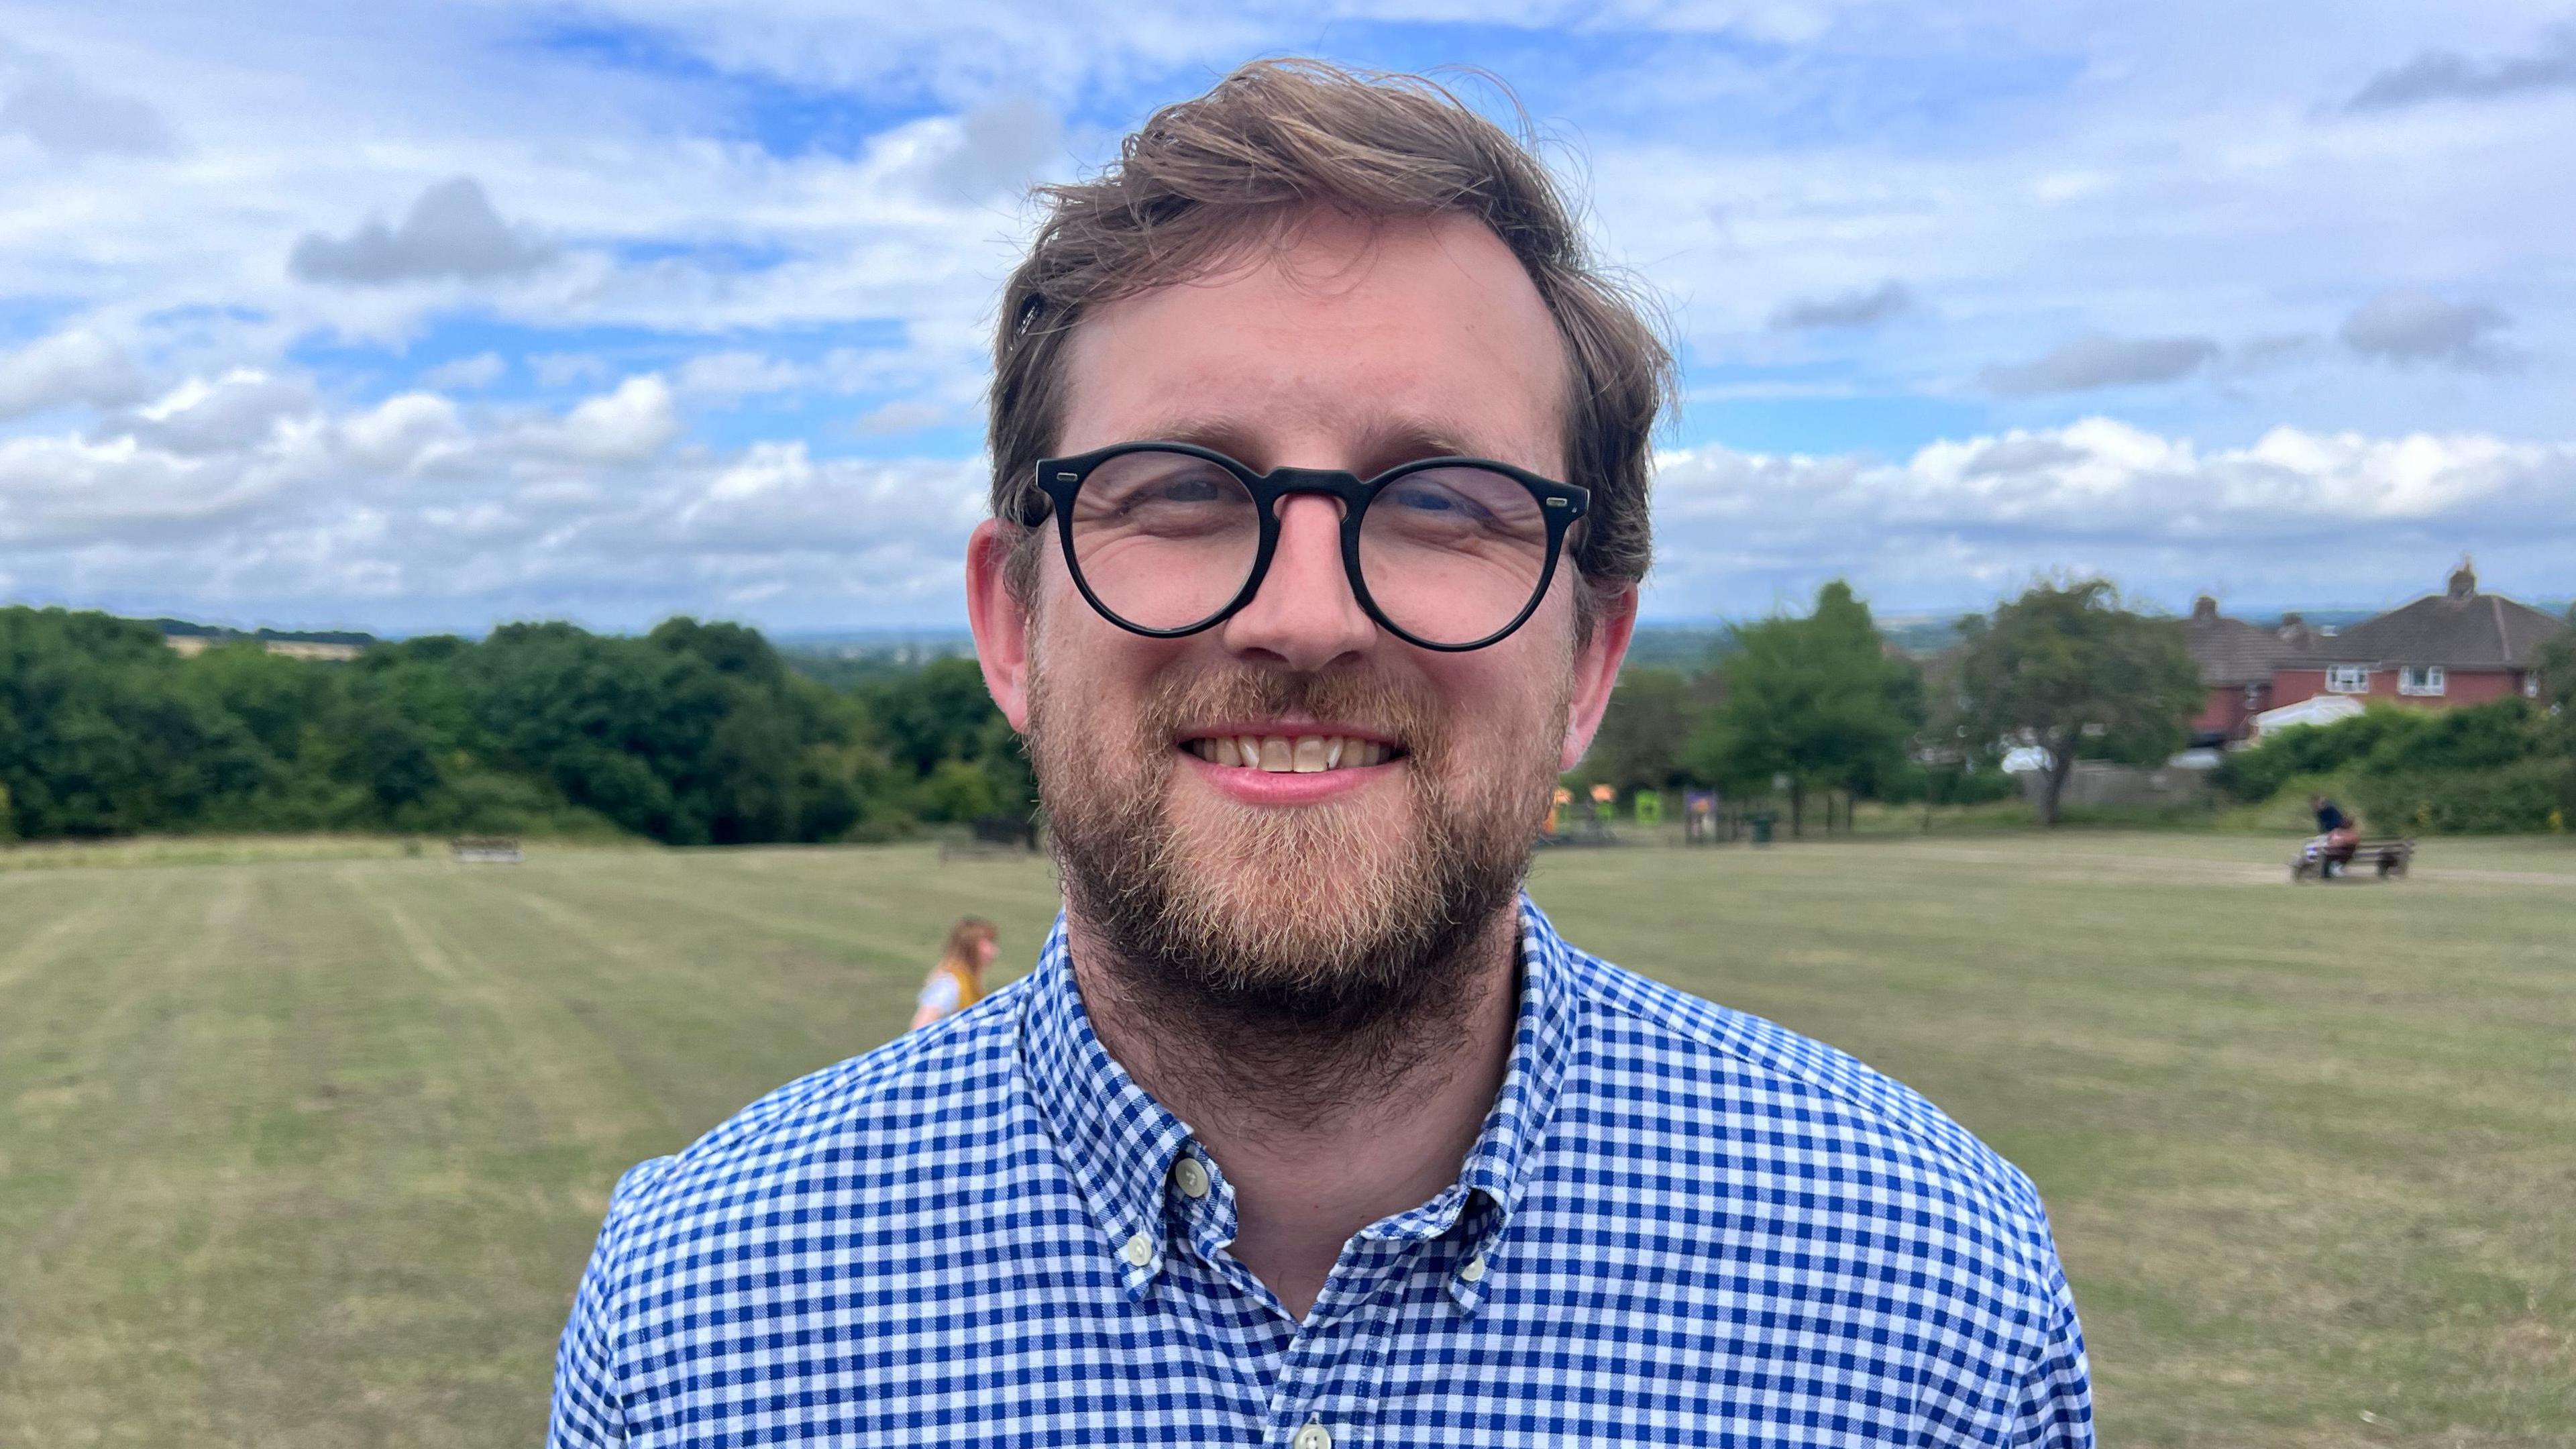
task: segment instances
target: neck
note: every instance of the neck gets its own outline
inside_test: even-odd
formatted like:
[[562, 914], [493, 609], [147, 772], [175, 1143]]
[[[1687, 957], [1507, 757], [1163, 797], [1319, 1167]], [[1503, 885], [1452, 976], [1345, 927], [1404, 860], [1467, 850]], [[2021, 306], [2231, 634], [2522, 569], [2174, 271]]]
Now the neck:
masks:
[[1449, 988], [1384, 1017], [1286, 1020], [1254, 1003], [1178, 991], [1164, 977], [1128, 969], [1077, 917], [1067, 920], [1076, 978], [1102, 1044], [1138, 1084], [1187, 1124], [1235, 1189], [1238, 1236], [1229, 1250], [1302, 1320], [1351, 1235], [1372, 1222], [1422, 1204], [1453, 1182], [1499, 1092], [1509, 1058], [1517, 1009], [1517, 911], [1508, 906], [1463, 947], [1467, 957], [1439, 974]]

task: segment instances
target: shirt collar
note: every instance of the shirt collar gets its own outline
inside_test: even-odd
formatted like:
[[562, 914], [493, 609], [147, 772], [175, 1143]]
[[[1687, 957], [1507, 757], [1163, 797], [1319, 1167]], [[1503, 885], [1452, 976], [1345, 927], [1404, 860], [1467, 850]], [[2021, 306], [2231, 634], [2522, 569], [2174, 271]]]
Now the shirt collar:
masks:
[[[1190, 1136], [1189, 1129], [1136, 1084], [1099, 1041], [1072, 975], [1064, 918], [1061, 911], [1042, 951], [1023, 1010], [1020, 1071], [1053, 1134], [1063, 1160], [1088, 1203], [1131, 1296], [1139, 1295], [1159, 1270], [1164, 1252], [1163, 1184], [1173, 1160]], [[1129, 1246], [1141, 1240], [1147, 1251], [1140, 1255]]]
[[[1192, 1138], [1189, 1129], [1133, 1081], [1099, 1041], [1073, 977], [1064, 920], [1060, 912], [1024, 996], [1019, 1065], [1022, 1076], [1102, 1232], [1103, 1249], [1113, 1260], [1131, 1297], [1142, 1297], [1159, 1273], [1167, 1249], [1165, 1195], [1174, 1160]], [[1365, 1231], [1376, 1237], [1422, 1237], [1444, 1232], [1462, 1215], [1468, 1194], [1479, 1194], [1493, 1205], [1477, 1236], [1488, 1243], [1501, 1232], [1521, 1197], [1531, 1157], [1542, 1140], [1576, 1044], [1572, 951], [1526, 894], [1519, 899], [1520, 991], [1514, 1038], [1503, 1084], [1453, 1189]], [[1461, 1305], [1471, 1307], [1479, 1293], [1464, 1288]]]

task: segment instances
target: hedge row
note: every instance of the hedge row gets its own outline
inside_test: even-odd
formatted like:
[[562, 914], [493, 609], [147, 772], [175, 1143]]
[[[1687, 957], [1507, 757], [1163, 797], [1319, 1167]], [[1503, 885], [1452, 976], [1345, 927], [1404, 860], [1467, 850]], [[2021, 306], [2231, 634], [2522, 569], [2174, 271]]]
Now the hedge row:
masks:
[[2373, 831], [2437, 833], [2498, 833], [2564, 830], [2576, 816], [2576, 765], [2552, 758], [2529, 758], [2503, 767], [2483, 770], [2417, 771], [2361, 776], [2354, 787], [2366, 826]]

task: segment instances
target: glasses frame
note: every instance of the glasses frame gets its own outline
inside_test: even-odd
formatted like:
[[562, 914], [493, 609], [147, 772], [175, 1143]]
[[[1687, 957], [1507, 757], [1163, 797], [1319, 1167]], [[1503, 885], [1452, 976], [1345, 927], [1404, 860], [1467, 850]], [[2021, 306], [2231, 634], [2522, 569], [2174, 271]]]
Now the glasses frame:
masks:
[[[1364, 480], [1352, 472], [1282, 467], [1263, 474], [1218, 451], [1191, 444], [1148, 440], [1123, 443], [1067, 457], [1042, 459], [1036, 464], [1036, 482], [1058, 521], [1058, 533], [1072, 581], [1097, 614], [1130, 633], [1157, 639], [1183, 638], [1217, 626], [1254, 600], [1273, 560], [1281, 527], [1277, 502], [1291, 496], [1314, 495], [1338, 499], [1343, 506], [1340, 541], [1346, 579], [1362, 609], [1377, 625], [1416, 648], [1456, 654], [1488, 647], [1511, 635], [1528, 620], [1549, 592], [1568, 530], [1588, 513], [1590, 492], [1496, 460], [1465, 456], [1438, 456], [1405, 463]], [[1073, 536], [1073, 502], [1090, 474], [1114, 458], [1141, 452], [1177, 453], [1220, 465], [1242, 483], [1254, 502], [1260, 526], [1256, 554], [1243, 586], [1231, 600], [1201, 621], [1171, 629], [1148, 628], [1124, 619], [1102, 601], [1083, 574]], [[1466, 643], [1440, 643], [1421, 638], [1392, 621], [1371, 596], [1360, 561], [1360, 531], [1367, 508], [1391, 485], [1424, 470], [1469, 467], [1505, 476], [1521, 484], [1532, 495], [1547, 526], [1546, 557], [1531, 596], [1510, 621], [1482, 639]], [[1045, 516], [1033, 508], [1022, 525], [1037, 527]]]

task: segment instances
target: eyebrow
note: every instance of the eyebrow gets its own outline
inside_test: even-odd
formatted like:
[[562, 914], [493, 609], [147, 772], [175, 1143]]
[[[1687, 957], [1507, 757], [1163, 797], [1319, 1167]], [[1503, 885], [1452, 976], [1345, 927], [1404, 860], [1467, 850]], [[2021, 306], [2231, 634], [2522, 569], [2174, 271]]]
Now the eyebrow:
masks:
[[[1465, 432], [1430, 418], [1400, 416], [1374, 419], [1348, 438], [1353, 452], [1364, 465], [1359, 471], [1364, 475], [1423, 458], [1449, 456], [1488, 456], [1487, 452], [1465, 441]], [[1186, 443], [1223, 453], [1249, 465], [1277, 467], [1277, 461], [1244, 456], [1260, 450], [1252, 444], [1251, 431], [1239, 420], [1182, 415], [1164, 419], [1134, 440]]]

